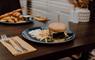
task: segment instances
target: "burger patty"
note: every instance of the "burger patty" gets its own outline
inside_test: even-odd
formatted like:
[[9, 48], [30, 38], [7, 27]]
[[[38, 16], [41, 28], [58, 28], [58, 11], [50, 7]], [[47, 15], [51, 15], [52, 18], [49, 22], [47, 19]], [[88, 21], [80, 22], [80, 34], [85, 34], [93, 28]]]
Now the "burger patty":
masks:
[[65, 36], [64, 32], [56, 32], [58, 33], [53, 33], [53, 38], [57, 39], [61, 39], [65, 37]]

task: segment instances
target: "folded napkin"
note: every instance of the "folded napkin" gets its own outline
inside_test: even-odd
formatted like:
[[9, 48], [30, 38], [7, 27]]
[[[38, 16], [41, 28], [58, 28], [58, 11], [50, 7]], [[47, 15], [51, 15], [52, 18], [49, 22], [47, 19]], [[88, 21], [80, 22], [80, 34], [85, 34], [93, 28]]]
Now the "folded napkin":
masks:
[[23, 40], [19, 37], [17, 36], [13, 36], [15, 37], [10, 37], [7, 41], [3, 40], [0, 41], [11, 53], [15, 56], [27, 53], [36, 51], [37, 49], [32, 46]]

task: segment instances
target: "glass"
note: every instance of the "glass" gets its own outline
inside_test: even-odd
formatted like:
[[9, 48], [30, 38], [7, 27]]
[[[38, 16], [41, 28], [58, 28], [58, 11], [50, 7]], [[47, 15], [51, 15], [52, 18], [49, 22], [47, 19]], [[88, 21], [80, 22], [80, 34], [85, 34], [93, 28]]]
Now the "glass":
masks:
[[48, 26], [47, 21], [48, 23], [48, 18], [46, 17], [37, 16], [33, 18], [35, 19], [34, 20], [38, 21], [43, 23], [42, 28], [43, 29], [47, 29], [48, 28], [47, 24]]
[[22, 11], [22, 15], [27, 15], [27, 0], [19, 0]]
[[69, 23], [69, 22], [71, 19], [71, 17], [70, 16], [63, 13], [60, 13], [60, 22], [64, 22], [62, 23], [66, 24], [67, 28], [67, 33], [72, 33]]
[[47, 21], [39, 21], [43, 23], [42, 28], [43, 29], [48, 29], [48, 18]]
[[32, 15], [31, 17], [32, 13], [31, 10], [32, 6], [31, 8], [32, 4], [32, 2], [31, 4], [32, 0], [19, 0], [22, 11], [22, 15], [25, 21], [26, 20], [31, 21], [32, 19]]

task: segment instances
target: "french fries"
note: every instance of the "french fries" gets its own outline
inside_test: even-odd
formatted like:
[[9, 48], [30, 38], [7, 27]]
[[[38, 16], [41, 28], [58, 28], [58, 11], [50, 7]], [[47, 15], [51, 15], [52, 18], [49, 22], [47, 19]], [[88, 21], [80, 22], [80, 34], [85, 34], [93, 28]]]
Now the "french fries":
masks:
[[19, 9], [15, 10], [11, 12], [9, 12], [5, 14], [0, 16], [0, 21], [3, 22], [16, 23], [20, 23], [18, 22], [24, 21], [23, 17], [20, 12], [21, 10], [22, 9]]

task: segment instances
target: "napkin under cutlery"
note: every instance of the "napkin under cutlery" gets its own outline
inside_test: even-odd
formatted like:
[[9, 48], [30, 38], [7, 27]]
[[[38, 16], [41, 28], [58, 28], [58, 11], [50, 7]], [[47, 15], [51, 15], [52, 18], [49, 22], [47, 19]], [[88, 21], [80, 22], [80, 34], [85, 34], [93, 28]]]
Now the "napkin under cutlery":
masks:
[[5, 41], [1, 40], [0, 41], [11, 53], [15, 56], [27, 53], [36, 51], [38, 49], [35, 48], [31, 45], [26, 42], [18, 36], [13, 36], [15, 37], [10, 37], [9, 40]]

